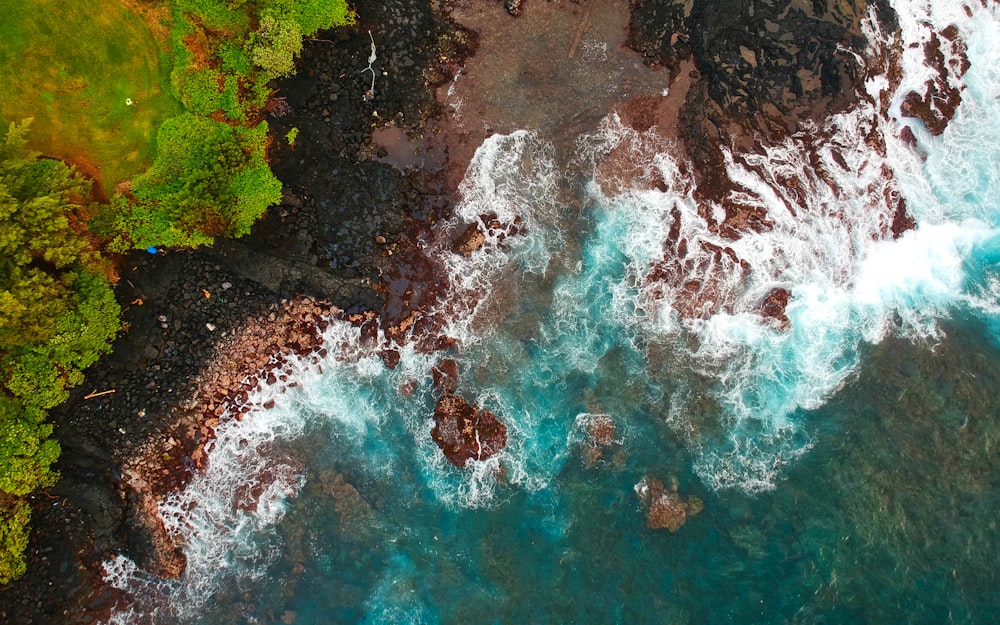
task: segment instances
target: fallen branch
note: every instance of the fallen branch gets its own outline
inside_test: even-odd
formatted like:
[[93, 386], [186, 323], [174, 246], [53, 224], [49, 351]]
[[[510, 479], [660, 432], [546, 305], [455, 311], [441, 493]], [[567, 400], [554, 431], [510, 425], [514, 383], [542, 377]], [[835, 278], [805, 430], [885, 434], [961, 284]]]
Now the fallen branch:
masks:
[[371, 40], [371, 52], [368, 61], [368, 66], [361, 71], [362, 75], [366, 71], [371, 71], [372, 77], [371, 87], [364, 95], [363, 100], [368, 101], [374, 98], [374, 90], [376, 74], [372, 64], [377, 60], [376, 47], [371, 31], [369, 29], [368, 33]]
[[85, 396], [84, 399], [87, 400], [98, 397], [106, 395], [115, 393], [117, 389], [111, 389], [99, 392], [98, 393], [95, 388], [93, 392]]

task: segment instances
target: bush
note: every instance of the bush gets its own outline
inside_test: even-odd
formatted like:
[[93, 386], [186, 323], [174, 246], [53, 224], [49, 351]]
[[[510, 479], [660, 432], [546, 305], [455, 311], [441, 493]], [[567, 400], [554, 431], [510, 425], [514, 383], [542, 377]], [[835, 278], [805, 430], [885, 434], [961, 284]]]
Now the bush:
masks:
[[216, 236], [243, 236], [268, 207], [280, 201], [281, 186], [266, 164], [266, 125], [262, 122], [252, 128], [238, 126], [254, 119], [271, 96], [270, 79], [291, 74], [302, 46], [302, 36], [314, 34], [319, 29], [353, 23], [355, 18], [344, 0], [172, 0], [174, 23], [172, 38], [176, 63], [170, 79], [187, 112], [164, 122], [157, 135], [157, 156], [148, 171], [132, 180], [130, 191], [117, 195], [92, 226], [110, 240], [109, 249], [116, 252], [152, 246], [183, 247], [211, 244]]
[[253, 129], [242, 129], [204, 117], [187, 113], [168, 120], [160, 129], [157, 140], [157, 156], [151, 169], [134, 180], [130, 198], [117, 200], [114, 204], [116, 230], [120, 233], [116, 247], [191, 246], [211, 243], [215, 236], [242, 236], [267, 208], [280, 200], [281, 186], [268, 167], [265, 158], [266, 126], [263, 122]]
[[26, 569], [26, 565], [23, 558], [23, 553], [28, 543], [28, 527], [30, 519], [30, 509], [27, 503], [22, 500], [0, 497], [0, 584], [5, 584], [23, 575]]

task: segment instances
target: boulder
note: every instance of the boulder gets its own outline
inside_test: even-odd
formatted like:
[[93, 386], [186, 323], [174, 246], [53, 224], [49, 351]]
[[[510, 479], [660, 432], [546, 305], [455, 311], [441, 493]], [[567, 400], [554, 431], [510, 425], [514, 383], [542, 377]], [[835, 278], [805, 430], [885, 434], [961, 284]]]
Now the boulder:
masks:
[[507, 443], [507, 427], [489, 410], [476, 408], [465, 400], [449, 392], [444, 394], [435, 406], [434, 417], [435, 424], [431, 433], [433, 439], [451, 463], [459, 467], [465, 467], [469, 459], [484, 460], [498, 454]]
[[459, 234], [452, 245], [452, 252], [468, 257], [474, 252], [480, 249], [484, 244], [486, 239], [485, 235], [480, 229], [477, 224], [470, 224], [465, 226], [464, 230]]
[[457, 362], [453, 359], [447, 358], [442, 360], [439, 364], [432, 368], [432, 376], [434, 388], [445, 393], [453, 393], [456, 389], [458, 381], [459, 373]]
[[786, 288], [774, 288], [768, 293], [761, 306], [761, 315], [766, 318], [771, 318], [777, 320], [782, 328], [786, 330], [790, 323], [785, 311], [791, 294]]
[[699, 513], [704, 507], [702, 500], [696, 497], [692, 497], [685, 500], [679, 495], [677, 480], [673, 480], [670, 487], [666, 487], [661, 481], [645, 475], [640, 482], [635, 485], [635, 491], [647, 516], [647, 526], [651, 529], [667, 529], [672, 533], [676, 532], [689, 518]]

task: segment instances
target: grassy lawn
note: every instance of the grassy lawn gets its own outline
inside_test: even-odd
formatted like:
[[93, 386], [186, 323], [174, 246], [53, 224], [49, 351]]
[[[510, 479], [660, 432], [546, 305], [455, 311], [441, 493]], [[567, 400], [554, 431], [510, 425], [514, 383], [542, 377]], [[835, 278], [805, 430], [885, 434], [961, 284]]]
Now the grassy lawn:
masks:
[[0, 0], [0, 120], [5, 124], [34, 116], [28, 146], [42, 153], [74, 164], [83, 172], [97, 179], [108, 197], [112, 195], [116, 184], [146, 169], [154, 156], [156, 130], [163, 120], [182, 111], [181, 104], [170, 95], [169, 76], [172, 61], [166, 51], [170, 43], [156, 40], [142, 19], [125, 7], [122, 0]]

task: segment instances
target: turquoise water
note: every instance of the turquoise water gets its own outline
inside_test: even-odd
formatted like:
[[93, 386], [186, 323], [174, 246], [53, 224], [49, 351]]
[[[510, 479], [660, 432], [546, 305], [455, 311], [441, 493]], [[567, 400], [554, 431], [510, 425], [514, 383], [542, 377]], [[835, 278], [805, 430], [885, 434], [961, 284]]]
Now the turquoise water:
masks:
[[[347, 324], [334, 323], [325, 337], [333, 355], [321, 363], [296, 364], [295, 387], [271, 390], [276, 407], [220, 426], [207, 471], [161, 508], [168, 528], [185, 546], [189, 567], [181, 581], [156, 580], [121, 558], [107, 564], [111, 581], [133, 596], [116, 621], [209, 624], [278, 623], [763, 623], [995, 623], [999, 617], [1000, 422], [1000, 13], [980, 9], [970, 18], [958, 6], [933, 9], [932, 19], [961, 26], [972, 62], [962, 109], [946, 133], [935, 139], [916, 129], [924, 157], [893, 140], [897, 124], [864, 107], [829, 123], [849, 170], [839, 169], [836, 189], [816, 176], [804, 152], [805, 136], [774, 147], [755, 169], [730, 166], [761, 203], [773, 207], [789, 190], [769, 187], [761, 171], [797, 177], [809, 208], [794, 221], [774, 211], [774, 232], [727, 243], [755, 269], [747, 278], [716, 274], [724, 309], [694, 320], [675, 313], [680, 294], [649, 278], [675, 213], [682, 215], [684, 238], [714, 240], [698, 221], [689, 183], [666, 147], [653, 155], [611, 117], [597, 133], [581, 138], [574, 163], [560, 163], [545, 138], [526, 131], [487, 139], [469, 169], [456, 219], [471, 222], [490, 211], [506, 224], [521, 217], [527, 234], [488, 241], [472, 258], [448, 257], [452, 290], [440, 310], [459, 346], [446, 354], [425, 355], [404, 348], [400, 367], [390, 372]], [[435, 399], [429, 369], [444, 355], [460, 363], [459, 394], [495, 412], [508, 426], [509, 446], [497, 457], [459, 469], [448, 464], [429, 436]], [[681, 496], [702, 498], [705, 508], [674, 533], [649, 529], [635, 487], [646, 476], [677, 485]], [[665, 180], [666, 191], [604, 191], [590, 176], [610, 146], [627, 145]], [[877, 203], [887, 189], [903, 192], [920, 226], [895, 242], [879, 236], [888, 208]], [[788, 331], [766, 324], [756, 312], [762, 294], [778, 286], [791, 288]], [[596, 460], [588, 454], [586, 423], [594, 415], [608, 415], [616, 425], [615, 442]], [[927, 8], [898, 4], [906, 40], [920, 40]], [[885, 161], [864, 142], [866, 124], [880, 124], [890, 139]], [[897, 182], [885, 180], [883, 163], [894, 170]], [[569, 188], [580, 203], [561, 202]], [[246, 483], [261, 485], [249, 498]]]

